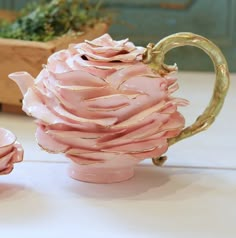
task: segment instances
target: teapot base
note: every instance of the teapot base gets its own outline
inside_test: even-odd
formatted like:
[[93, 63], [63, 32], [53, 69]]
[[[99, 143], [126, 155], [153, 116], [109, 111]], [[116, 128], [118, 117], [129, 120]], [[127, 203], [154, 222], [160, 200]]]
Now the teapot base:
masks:
[[82, 165], [72, 162], [69, 168], [69, 174], [71, 178], [81, 181], [91, 183], [104, 184], [115, 183], [125, 181], [133, 177], [134, 175], [134, 165], [129, 164], [128, 166], [116, 168], [108, 167], [99, 167], [91, 165]]

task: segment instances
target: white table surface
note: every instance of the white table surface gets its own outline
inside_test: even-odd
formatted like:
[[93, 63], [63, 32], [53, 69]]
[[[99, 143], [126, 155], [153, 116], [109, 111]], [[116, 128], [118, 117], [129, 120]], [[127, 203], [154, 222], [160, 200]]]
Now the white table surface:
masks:
[[[105, 238], [160, 237], [164, 238], [221, 237], [227, 238], [236, 237], [236, 106], [236, 75], [231, 75], [232, 83], [224, 107], [214, 124], [205, 132], [183, 141], [169, 148], [167, 154], [169, 158], [164, 167], [154, 167], [148, 159], [136, 167], [135, 177], [128, 181], [122, 183], [103, 185], [84, 183], [71, 179], [67, 174], [68, 161], [61, 155], [49, 154], [41, 150], [37, 145], [34, 139], [35, 126], [32, 119], [22, 115], [7, 114], [0, 112], [0, 126], [12, 130], [26, 149], [24, 162], [15, 165], [14, 171], [9, 175], [0, 177], [0, 237], [8, 238], [15, 237], [27, 238], [48, 237], [52, 238], [69, 237], [100, 237]], [[180, 89], [178, 94], [190, 100], [191, 105], [183, 111], [189, 125], [202, 110], [209, 101], [214, 81], [214, 74], [185, 72], [178, 74]]]

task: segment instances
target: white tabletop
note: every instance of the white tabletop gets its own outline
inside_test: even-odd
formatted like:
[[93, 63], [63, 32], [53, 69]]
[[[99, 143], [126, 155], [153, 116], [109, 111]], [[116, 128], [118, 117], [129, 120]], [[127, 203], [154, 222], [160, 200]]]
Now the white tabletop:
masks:
[[[37, 145], [34, 139], [35, 126], [32, 119], [22, 115], [0, 113], [0, 127], [4, 127], [13, 131], [25, 148], [25, 161], [15, 165], [14, 171], [9, 175], [0, 177], [0, 237], [8, 238], [22, 237], [27, 238], [48, 237], [52, 238], [73, 237], [131, 238], [148, 237], [177, 238], [202, 237], [236, 237], [236, 112], [235, 107], [236, 93], [236, 75], [231, 75], [232, 83], [223, 109], [214, 124], [205, 132], [183, 141], [169, 148], [167, 154], [168, 160], [164, 166], [160, 168], [152, 165], [150, 160], [146, 160], [137, 166], [135, 177], [128, 181], [120, 183], [105, 185], [84, 183], [71, 179], [67, 174], [68, 161], [61, 155], [49, 154], [41, 150]], [[190, 100], [191, 106], [182, 110], [189, 125], [208, 103], [214, 83], [214, 74], [208, 73], [178, 73], [180, 87], [179, 94]]]

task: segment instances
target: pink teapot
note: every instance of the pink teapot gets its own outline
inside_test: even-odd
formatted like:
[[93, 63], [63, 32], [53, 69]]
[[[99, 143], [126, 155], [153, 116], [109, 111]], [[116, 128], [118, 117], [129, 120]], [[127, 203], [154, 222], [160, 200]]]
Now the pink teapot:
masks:
[[[155, 45], [150, 44], [145, 48], [136, 46], [127, 39], [116, 41], [106, 34], [94, 40], [72, 45], [67, 49], [55, 53], [49, 57], [46, 65], [35, 79], [26, 72], [17, 72], [9, 75], [18, 85], [24, 97], [23, 102], [23, 110], [29, 115], [35, 118], [37, 126], [36, 135], [37, 142], [44, 150], [54, 153], [64, 153], [71, 161], [70, 174], [73, 178], [87, 182], [102, 183], [110, 183], [123, 181], [132, 177], [134, 173], [134, 166], [142, 160], [152, 157], [154, 164], [159, 165], [167, 158], [163, 155], [167, 150], [169, 146], [180, 140], [193, 135], [208, 128], [212, 123], [222, 107], [229, 84], [229, 75], [226, 61], [220, 50], [211, 42], [205, 38], [191, 33], [178, 33], [165, 38]], [[185, 45], [190, 45], [198, 47], [205, 51], [211, 58], [215, 65], [216, 81], [214, 92], [209, 105], [206, 109], [190, 127], [185, 128], [185, 119], [178, 110], [178, 107], [189, 104], [185, 99], [176, 98], [172, 95], [178, 88], [177, 80], [170, 73], [177, 70], [176, 66], [169, 66], [164, 64], [164, 55], [173, 48]]]

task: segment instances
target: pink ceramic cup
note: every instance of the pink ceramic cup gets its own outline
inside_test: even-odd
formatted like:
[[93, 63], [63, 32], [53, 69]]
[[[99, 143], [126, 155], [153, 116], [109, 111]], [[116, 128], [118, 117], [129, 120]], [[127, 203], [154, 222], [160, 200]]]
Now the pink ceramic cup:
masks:
[[0, 128], [0, 175], [9, 173], [13, 170], [14, 164], [23, 160], [23, 156], [24, 152], [22, 147], [20, 143], [17, 140], [16, 136], [10, 131], [6, 129], [2, 128]]

